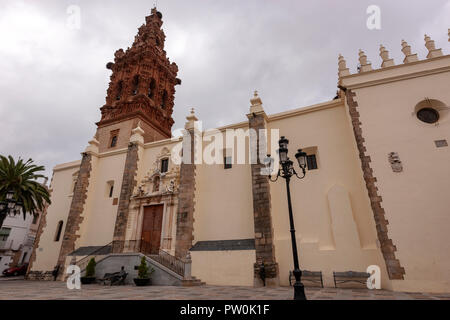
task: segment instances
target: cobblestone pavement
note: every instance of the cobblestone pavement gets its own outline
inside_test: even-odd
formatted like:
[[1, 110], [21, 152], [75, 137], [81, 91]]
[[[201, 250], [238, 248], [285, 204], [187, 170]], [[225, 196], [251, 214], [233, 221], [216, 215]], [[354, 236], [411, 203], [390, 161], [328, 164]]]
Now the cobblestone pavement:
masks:
[[[39, 300], [44, 299], [78, 299], [89, 300], [98, 299], [143, 300], [245, 300], [292, 300], [293, 289], [288, 287], [270, 288], [236, 287], [213, 286], [189, 287], [155, 286], [137, 287], [133, 285], [112, 287], [95, 284], [82, 286], [80, 290], [69, 290], [64, 282], [14, 280], [16, 281], [0, 281], [0, 300], [11, 299]], [[307, 298], [311, 300], [376, 300], [380, 299], [399, 300], [415, 300], [419, 299], [434, 300], [450, 300], [450, 293], [444, 294], [410, 293], [393, 292], [381, 290], [353, 289], [317, 288], [306, 288]]]

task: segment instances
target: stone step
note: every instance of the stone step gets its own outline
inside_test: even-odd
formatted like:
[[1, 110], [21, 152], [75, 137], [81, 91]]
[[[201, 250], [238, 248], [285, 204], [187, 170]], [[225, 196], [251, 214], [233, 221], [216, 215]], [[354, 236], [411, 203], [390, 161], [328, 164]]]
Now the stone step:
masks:
[[186, 280], [182, 280], [182, 286], [187, 287], [200, 286], [205, 285], [205, 283], [198, 279], [192, 279], [188, 280], [184, 279]]

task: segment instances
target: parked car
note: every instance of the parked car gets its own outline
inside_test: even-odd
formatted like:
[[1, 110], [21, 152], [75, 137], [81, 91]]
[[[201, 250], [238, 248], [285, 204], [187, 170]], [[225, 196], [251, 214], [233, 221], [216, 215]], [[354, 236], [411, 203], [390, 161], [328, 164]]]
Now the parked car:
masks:
[[25, 275], [27, 271], [28, 265], [29, 264], [24, 264], [21, 266], [8, 268], [3, 271], [3, 275], [6, 277], [11, 276], [16, 276]]

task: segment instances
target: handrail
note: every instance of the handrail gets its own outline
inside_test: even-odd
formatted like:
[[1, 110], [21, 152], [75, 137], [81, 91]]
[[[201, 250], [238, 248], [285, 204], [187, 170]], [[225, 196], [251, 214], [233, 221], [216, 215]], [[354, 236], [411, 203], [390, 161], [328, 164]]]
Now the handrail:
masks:
[[118, 240], [110, 242], [106, 245], [96, 249], [77, 262], [76, 263], [81, 269], [85, 268], [90, 259], [106, 247], [111, 246], [111, 252], [139, 252], [143, 254], [181, 276], [185, 277], [185, 272], [186, 262], [178, 257], [172, 255], [166, 251], [161, 249], [155, 253], [151, 253], [157, 250], [157, 248], [152, 247], [152, 243], [141, 240]]
[[150, 257], [160, 263], [171, 270], [178, 274], [182, 276], [184, 276], [185, 272], [185, 262], [182, 260], [176, 257], [165, 251], [160, 249], [158, 255], [152, 256]]
[[113, 242], [111, 242], [101, 247], [96, 249], [87, 255], [82, 259], [76, 262], [76, 265], [80, 267], [82, 269], [86, 266], [90, 259], [91, 258], [97, 255], [94, 253], [97, 253], [104, 249], [105, 248], [112, 245]]

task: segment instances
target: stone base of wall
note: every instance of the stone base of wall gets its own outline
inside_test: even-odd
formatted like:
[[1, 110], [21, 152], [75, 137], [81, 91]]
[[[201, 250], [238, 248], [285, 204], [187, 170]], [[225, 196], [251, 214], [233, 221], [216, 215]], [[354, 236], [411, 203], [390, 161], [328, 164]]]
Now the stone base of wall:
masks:
[[[265, 286], [270, 287], [277, 287], [280, 285], [279, 276], [279, 268], [278, 263], [264, 263], [266, 277], [265, 282]], [[264, 283], [260, 276], [260, 266], [257, 262], [254, 265], [254, 287], [263, 287]]]
[[27, 280], [42, 281], [52, 281], [54, 280], [53, 273], [52, 271], [31, 271], [27, 274], [26, 278]]

